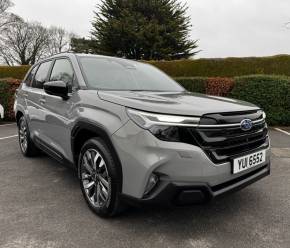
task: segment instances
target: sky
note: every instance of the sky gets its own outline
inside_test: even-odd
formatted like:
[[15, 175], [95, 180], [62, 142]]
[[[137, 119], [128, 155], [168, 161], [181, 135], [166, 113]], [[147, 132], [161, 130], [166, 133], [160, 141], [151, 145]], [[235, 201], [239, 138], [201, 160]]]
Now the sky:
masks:
[[[290, 25], [285, 25], [285, 23], [290, 22], [290, 0], [183, 0], [179, 1], [186, 2], [189, 8], [187, 14], [191, 17], [192, 27], [190, 34], [192, 39], [197, 39], [199, 47], [202, 50], [197, 57], [207, 58], [230, 57], [269, 56], [279, 54], [290, 54]], [[93, 12], [100, 0], [13, 0], [15, 5], [11, 11], [30, 21], [38, 21], [47, 26], [55, 25], [63, 27], [69, 31], [73, 32], [82, 37], [88, 37], [91, 27], [91, 22], [94, 16]]]

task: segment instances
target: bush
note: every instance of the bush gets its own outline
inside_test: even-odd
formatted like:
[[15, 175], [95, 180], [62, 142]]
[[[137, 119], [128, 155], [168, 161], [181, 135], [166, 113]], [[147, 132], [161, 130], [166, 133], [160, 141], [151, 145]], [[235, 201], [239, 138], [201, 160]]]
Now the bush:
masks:
[[207, 81], [206, 90], [206, 94], [210, 95], [221, 96], [228, 96], [229, 93], [232, 89], [234, 85], [234, 80], [230, 78], [208, 78]]
[[175, 78], [175, 80], [179, 83], [187, 90], [193, 92], [202, 93], [206, 93], [206, 86], [207, 78], [196, 77], [194, 78]]
[[20, 80], [8, 78], [9, 79], [0, 79], [0, 103], [4, 108], [4, 120], [11, 121], [11, 120], [15, 120], [13, 109], [14, 101], [14, 97], [16, 90], [19, 86], [21, 81]]
[[24, 78], [30, 67], [31, 66], [0, 66], [0, 79], [3, 78], [13, 78], [22, 80]]
[[211, 95], [229, 97], [253, 103], [262, 108], [267, 114], [267, 122], [271, 125], [290, 125], [290, 77], [282, 76], [260, 75], [253, 75], [251, 76], [247, 76], [231, 78], [202, 78], [198, 77], [182, 78], [176, 78], [177, 81], [184, 86], [187, 90], [195, 92], [204, 93]]
[[150, 61], [149, 63], [157, 67], [173, 77], [232, 77], [239, 76], [256, 74], [285, 75], [290, 76], [290, 55], [277, 55], [279, 56], [265, 57], [239, 58], [211, 59], [182, 60], [174, 61]]
[[[189, 91], [214, 95], [230, 97], [250, 102], [255, 104], [264, 109], [267, 114], [267, 120], [270, 125], [290, 125], [290, 77], [282, 76], [257, 75], [247, 76], [231, 78], [208, 78], [204, 77], [174, 78]], [[9, 79], [0, 79], [0, 104], [4, 106], [5, 110], [5, 120], [14, 120], [13, 106], [14, 100], [14, 95], [16, 90], [19, 86], [21, 80]]]
[[210, 95], [221, 96], [227, 96], [233, 87], [234, 81], [233, 79], [229, 78], [216, 78], [196, 77], [182, 77], [178, 78], [175, 78], [176, 81], [180, 83], [183, 87], [189, 91], [206, 94]]
[[270, 125], [290, 125], [290, 78], [282, 76], [275, 76], [255, 75], [253, 76], [249, 76], [239, 77], [235, 78], [235, 83], [234, 87], [229, 96], [233, 98], [239, 99], [253, 103], [259, 106], [264, 109], [267, 114], [267, 120]]

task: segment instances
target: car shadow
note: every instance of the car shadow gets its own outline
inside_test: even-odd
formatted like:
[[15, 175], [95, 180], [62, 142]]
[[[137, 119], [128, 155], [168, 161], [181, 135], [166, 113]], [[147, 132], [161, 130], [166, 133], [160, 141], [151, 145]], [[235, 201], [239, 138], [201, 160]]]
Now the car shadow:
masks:
[[[140, 207], [130, 206], [121, 214], [111, 220], [124, 223], [131, 223], [137, 221], [144, 220], [143, 225], [148, 224], [148, 229], [153, 223], [161, 225], [164, 223], [168, 224], [169, 218], [172, 225], [176, 225], [178, 223], [187, 226], [196, 222], [212, 224], [213, 220], [216, 227], [220, 219], [226, 217], [233, 220], [235, 217], [239, 216], [241, 211], [249, 211], [253, 206], [253, 202], [259, 201], [264, 201], [263, 200], [258, 189], [253, 186], [249, 186], [249, 187], [237, 192], [220, 197], [208, 203], [183, 207]], [[79, 185], [79, 181], [76, 170], [74, 170], [68, 166], [60, 163], [45, 155], [41, 155], [38, 159], [42, 160], [44, 159], [48, 161], [48, 164], [52, 170], [56, 170], [59, 177], [61, 177], [62, 181], [66, 188], [80, 191]], [[262, 202], [257, 205], [263, 204]]]

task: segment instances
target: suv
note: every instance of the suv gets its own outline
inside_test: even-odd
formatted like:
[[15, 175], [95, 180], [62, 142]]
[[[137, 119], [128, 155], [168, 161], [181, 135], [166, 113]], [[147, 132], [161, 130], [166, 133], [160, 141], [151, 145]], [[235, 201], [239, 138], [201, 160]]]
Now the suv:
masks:
[[59, 161], [68, 164], [78, 172], [82, 192], [89, 207], [97, 214], [104, 217], [113, 216], [129, 203], [168, 205], [185, 205], [205, 202], [225, 193], [240, 189], [270, 174], [270, 147], [265, 113], [258, 107], [249, 103], [232, 99], [204, 95], [189, 92], [169, 77], [151, 65], [118, 58], [70, 53], [56, 55], [38, 63], [31, 68], [20, 87], [17, 94], [14, 108], [18, 125], [20, 149], [25, 156], [35, 156], [42, 150]]

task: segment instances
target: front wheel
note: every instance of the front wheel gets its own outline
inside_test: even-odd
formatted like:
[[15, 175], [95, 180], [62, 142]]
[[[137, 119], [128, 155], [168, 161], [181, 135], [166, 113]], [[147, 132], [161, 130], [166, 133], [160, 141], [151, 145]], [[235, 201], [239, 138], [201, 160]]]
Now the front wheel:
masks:
[[98, 215], [102, 217], [111, 217], [120, 212], [122, 208], [120, 200], [121, 184], [121, 176], [118, 172], [117, 166], [110, 151], [104, 141], [98, 138], [93, 138], [86, 142], [82, 148], [79, 158], [80, 180], [81, 189], [88, 206]]

